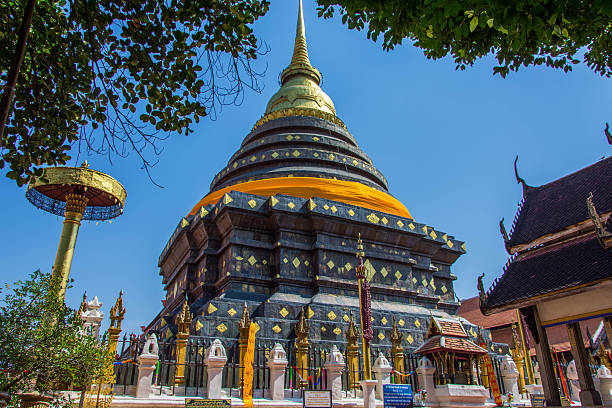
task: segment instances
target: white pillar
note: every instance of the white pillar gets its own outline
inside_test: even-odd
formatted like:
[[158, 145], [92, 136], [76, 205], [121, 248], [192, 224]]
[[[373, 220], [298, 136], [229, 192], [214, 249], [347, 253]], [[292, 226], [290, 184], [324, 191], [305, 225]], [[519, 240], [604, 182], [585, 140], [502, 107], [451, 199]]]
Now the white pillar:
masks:
[[81, 318], [83, 322], [83, 328], [91, 332], [92, 336], [98, 339], [101, 322], [104, 316], [103, 312], [100, 309], [102, 305], [98, 299], [96, 295], [92, 300], [85, 303], [86, 310], [81, 313]]
[[219, 339], [215, 339], [210, 347], [206, 351], [206, 355], [204, 361], [207, 371], [207, 395], [209, 399], [217, 399], [225, 397], [222, 391], [222, 372], [227, 360], [226, 351]]
[[270, 370], [270, 399], [275, 400], [285, 400], [284, 391], [284, 378], [286, 367], [288, 363], [285, 351], [280, 343], [276, 343], [274, 347], [270, 352], [267, 364]]
[[427, 357], [422, 357], [419, 361], [416, 371], [421, 388], [427, 391], [428, 396], [428, 400], [435, 400], [435, 385], [433, 376], [435, 371], [435, 369], [430, 361]]
[[599, 379], [599, 389], [601, 396], [603, 405], [608, 407], [612, 406], [612, 376], [609, 369], [603, 364], [598, 370], [597, 374]]
[[500, 369], [502, 378], [506, 392], [512, 394], [514, 400], [517, 401], [520, 399], [520, 395], [518, 385], [518, 381], [519, 373], [516, 365], [514, 361], [511, 356], [507, 354], [503, 356]]
[[571, 360], [567, 367], [567, 379], [569, 380], [571, 389], [572, 397], [573, 401], [579, 401], [579, 395], [580, 391], [578, 375], [575, 364], [575, 360]]
[[383, 384], [390, 384], [390, 375], [392, 368], [390, 363], [386, 357], [381, 352], [375, 361], [373, 369], [377, 383], [376, 388], [376, 396], [379, 400], [383, 400]]
[[148, 399], [152, 391], [152, 381], [154, 372], [159, 359], [158, 352], [158, 344], [155, 334], [150, 334], [145, 344], [142, 352], [137, 360], [139, 365], [138, 372], [138, 377], [136, 391], [136, 398], [141, 398]]
[[345, 366], [345, 362], [343, 357], [336, 346], [334, 345], [331, 351], [327, 356], [325, 363], [327, 386], [332, 392], [332, 401], [339, 401], [343, 399], [342, 382], [341, 374]]
[[376, 408], [376, 400], [375, 389], [377, 382], [376, 380], [362, 380], [359, 382], [362, 388], [363, 400], [364, 408]]

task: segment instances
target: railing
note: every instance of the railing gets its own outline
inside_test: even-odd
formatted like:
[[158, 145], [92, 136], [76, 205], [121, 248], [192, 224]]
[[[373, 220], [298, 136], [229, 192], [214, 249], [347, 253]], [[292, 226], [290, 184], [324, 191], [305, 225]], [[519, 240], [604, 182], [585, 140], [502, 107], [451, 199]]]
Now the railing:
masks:
[[[159, 341], [159, 361], [153, 379], [153, 384], [159, 388], [159, 393], [167, 392], [172, 394], [179, 393], [196, 396], [204, 395], [207, 381], [207, 373], [204, 361], [206, 350], [212, 343], [212, 338], [191, 337], [187, 342], [184, 375], [184, 384], [176, 385], [174, 380], [177, 368], [175, 342]], [[135, 386], [138, 378], [137, 358], [141, 354], [145, 340], [127, 336], [119, 341], [115, 366], [116, 381], [115, 392], [125, 394], [129, 392], [129, 387]], [[307, 389], [328, 389], [327, 375], [324, 365], [331, 348], [316, 344], [309, 346], [307, 376], [302, 379], [308, 382]], [[255, 396], [263, 396], [270, 385], [270, 371], [267, 365], [268, 356], [276, 341], [264, 341], [256, 342], [253, 369], [253, 388]], [[222, 372], [222, 386], [228, 390], [229, 396], [239, 396], [243, 381], [240, 363], [240, 353], [238, 343], [234, 342], [230, 345], [226, 345], [227, 362]], [[290, 390], [292, 397], [299, 397], [301, 375], [297, 369], [296, 352], [294, 340], [280, 342], [287, 354], [288, 363], [285, 373], [285, 389]], [[407, 353], [404, 357], [405, 373], [414, 373], [403, 381], [411, 384], [414, 390], [420, 389], [416, 372], [419, 356]], [[342, 386], [347, 396], [351, 391], [348, 367], [349, 361], [345, 346], [338, 349], [343, 355], [345, 362], [345, 368], [342, 373]], [[382, 352], [393, 366], [394, 358], [390, 347], [372, 345], [372, 362]], [[363, 378], [362, 357], [359, 353], [359, 367], [358, 378]]]

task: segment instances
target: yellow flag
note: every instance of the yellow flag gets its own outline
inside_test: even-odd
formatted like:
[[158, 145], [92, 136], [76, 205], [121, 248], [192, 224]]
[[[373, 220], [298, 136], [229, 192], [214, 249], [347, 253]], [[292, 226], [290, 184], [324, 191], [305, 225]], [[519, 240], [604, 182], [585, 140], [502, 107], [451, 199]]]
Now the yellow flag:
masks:
[[256, 324], [252, 322], [250, 323], [247, 347], [244, 362], [243, 395], [243, 400], [245, 408], [253, 408], [253, 364], [254, 360], [255, 338], [255, 334], [257, 330]]

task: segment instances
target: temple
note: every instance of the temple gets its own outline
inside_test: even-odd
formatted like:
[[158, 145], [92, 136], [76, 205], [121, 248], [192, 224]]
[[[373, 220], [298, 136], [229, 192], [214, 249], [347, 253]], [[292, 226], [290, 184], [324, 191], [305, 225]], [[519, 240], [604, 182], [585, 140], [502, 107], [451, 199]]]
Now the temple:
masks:
[[[485, 316], [518, 309], [531, 334], [540, 370], [544, 394], [548, 405], [561, 405], [561, 398], [556, 377], [558, 362], [552, 361], [549, 333], [559, 326], [566, 330], [580, 385], [579, 397], [582, 405], [602, 405], [602, 396], [593, 381], [593, 365], [590, 360], [583, 337], [583, 331], [588, 320], [601, 319], [608, 339], [612, 338], [612, 273], [612, 178], [612, 158], [608, 157], [576, 172], [538, 187], [530, 186], [516, 172], [517, 182], [523, 185], [523, 198], [513, 224], [510, 234], [506, 233], [502, 220], [500, 225], [506, 248], [512, 257], [504, 268], [503, 274], [486, 293], [480, 281], [480, 308]], [[607, 351], [603, 350], [603, 365]]]
[[[283, 342], [296, 338], [294, 328], [303, 309], [310, 329], [309, 342], [344, 343], [351, 315], [359, 315], [355, 270], [358, 233], [363, 238], [367, 272], [372, 294], [372, 315], [375, 344], [390, 346], [393, 318], [395, 318], [407, 350], [413, 350], [424, 342], [431, 316], [446, 318], [456, 315], [459, 304], [454, 295], [452, 265], [465, 251], [465, 244], [451, 235], [415, 220], [405, 206], [389, 193], [387, 181], [338, 116], [333, 101], [320, 87], [321, 73], [310, 64], [300, 1], [294, 49], [290, 64], [281, 74], [281, 87], [270, 99], [264, 112], [225, 167], [213, 179], [209, 191], [179, 223], [158, 260], [166, 296], [163, 309], [148, 327], [164, 340], [176, 336], [175, 316], [186, 301], [194, 317], [190, 334], [211, 339], [219, 337], [225, 344], [237, 342], [240, 321], [254, 321], [258, 326], [257, 338]], [[476, 340], [476, 327], [464, 321], [467, 337]]]

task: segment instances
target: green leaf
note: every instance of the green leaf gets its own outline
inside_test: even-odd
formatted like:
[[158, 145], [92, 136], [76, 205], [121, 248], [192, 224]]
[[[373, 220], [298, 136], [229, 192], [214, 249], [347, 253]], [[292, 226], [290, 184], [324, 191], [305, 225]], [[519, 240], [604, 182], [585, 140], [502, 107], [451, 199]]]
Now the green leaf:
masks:
[[469, 24], [470, 30], [470, 32], [473, 32], [478, 26], [478, 16], [474, 16], [470, 21], [470, 26]]

